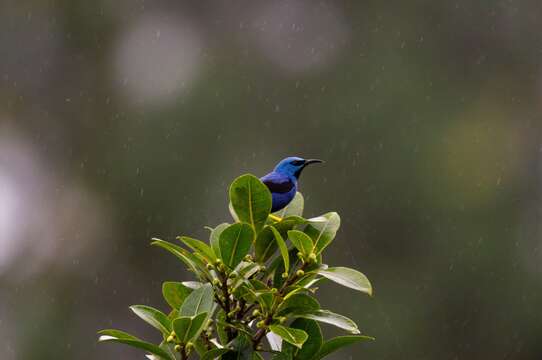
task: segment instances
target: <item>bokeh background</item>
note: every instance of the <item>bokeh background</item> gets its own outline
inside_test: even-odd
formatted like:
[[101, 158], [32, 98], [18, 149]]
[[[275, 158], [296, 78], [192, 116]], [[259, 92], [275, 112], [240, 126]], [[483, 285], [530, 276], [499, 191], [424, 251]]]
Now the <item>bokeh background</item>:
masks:
[[542, 116], [542, 3], [538, 1], [266, 1], [5, 1], [0, 2], [0, 346], [2, 359], [143, 359], [141, 353], [119, 345], [96, 345], [96, 330], [114, 326], [155, 341], [158, 334], [134, 317], [126, 306], [140, 303], [166, 308], [160, 294], [161, 281], [191, 278], [172, 256], [149, 246], [150, 236], [172, 239], [181, 233], [204, 238], [204, 226], [229, 220], [226, 189], [231, 180], [241, 173], [265, 174], [280, 159], [288, 155], [324, 158], [326, 164], [310, 168], [301, 178], [308, 216], [336, 210], [342, 215], [342, 228], [325, 261], [355, 267], [366, 273], [376, 287], [373, 299], [329, 283], [320, 292], [324, 306], [356, 319], [364, 333], [375, 336], [377, 341], [351, 347], [331, 359], [523, 359], [542, 358], [542, 202]]

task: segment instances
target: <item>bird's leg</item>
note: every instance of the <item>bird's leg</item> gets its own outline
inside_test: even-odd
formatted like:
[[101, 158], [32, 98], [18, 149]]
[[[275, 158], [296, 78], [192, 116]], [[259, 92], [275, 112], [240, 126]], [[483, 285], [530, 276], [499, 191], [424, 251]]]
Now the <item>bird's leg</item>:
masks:
[[269, 214], [269, 218], [270, 218], [275, 221], [278, 222], [282, 221], [282, 218], [272, 214]]

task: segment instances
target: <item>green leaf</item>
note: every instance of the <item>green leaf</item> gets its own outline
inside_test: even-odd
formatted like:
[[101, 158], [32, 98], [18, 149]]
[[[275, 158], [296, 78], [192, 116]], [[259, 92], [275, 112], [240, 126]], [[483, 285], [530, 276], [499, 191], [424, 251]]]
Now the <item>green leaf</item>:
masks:
[[203, 278], [210, 275], [208, 271], [205, 264], [199, 259], [185, 249], [181, 248], [181, 247], [171, 243], [159, 239], [153, 238], [152, 245], [158, 246], [168, 251], [177, 257], [188, 266], [191, 271]]
[[[244, 289], [248, 290], [251, 295], [251, 297], [255, 299], [255, 301], [259, 303], [261, 307], [264, 311], [268, 311], [272, 308], [273, 302], [273, 298], [274, 298], [273, 294], [270, 289], [256, 290], [249, 288], [251, 287], [247, 287]], [[253, 281], [249, 282], [253, 284]], [[249, 298], [246, 295], [245, 298]]]
[[271, 194], [268, 188], [256, 177], [249, 174], [241, 176], [234, 180], [230, 187], [229, 193], [231, 204], [240, 221], [248, 223], [252, 226], [255, 232], [258, 233], [266, 222], [270, 212], [272, 203]]
[[207, 351], [202, 357], [201, 360], [213, 360], [218, 358], [222, 355], [231, 350], [224, 348], [218, 349], [220, 348], [218, 348]]
[[219, 241], [220, 235], [224, 229], [226, 229], [230, 224], [226, 223], [222, 223], [214, 228], [211, 232], [210, 239], [211, 248], [212, 248], [214, 252], [217, 257], [222, 258], [220, 248]]
[[360, 332], [356, 324], [350, 319], [342, 315], [334, 313], [330, 311], [326, 310], [315, 310], [317, 311], [312, 311], [292, 314], [291, 317], [299, 317], [313, 320], [333, 325], [340, 328], [350, 332], [354, 334], [359, 334]]
[[289, 271], [289, 258], [288, 249], [285, 242], [279, 232], [272, 226], [271, 225], [271, 229], [274, 235], [282, 257], [284, 265], [284, 271], [287, 272]]
[[253, 355], [253, 356], [252, 360], [264, 360], [264, 357], [260, 354], [258, 352], [254, 352]]
[[183, 236], [179, 239], [193, 250], [200, 253], [208, 262], [212, 264], [216, 262], [217, 258], [214, 252], [211, 247], [202, 241], [188, 237]]
[[288, 231], [288, 237], [294, 246], [305, 256], [310, 255], [313, 251], [314, 246], [311, 237], [304, 233], [300, 231], [296, 230]]
[[371, 284], [365, 275], [358, 271], [350, 268], [344, 267], [335, 267], [331, 268], [323, 269], [318, 269], [316, 273], [323, 276], [328, 279], [333, 281], [337, 283], [355, 290], [372, 295], [372, 288]]
[[317, 255], [321, 253], [325, 247], [329, 245], [335, 237], [336, 233], [340, 226], [340, 219], [339, 215], [335, 212], [331, 212], [316, 218], [309, 219], [309, 223], [305, 229], [305, 233], [309, 235], [313, 239], [315, 251]]
[[[175, 356], [173, 346], [164, 341], [162, 341], [159, 346], [161, 349], [168, 353], [168, 354], [171, 358], [175, 358]], [[146, 354], [145, 357], [150, 360], [161, 360], [162, 358], [153, 354]]]
[[204, 284], [200, 282], [196, 281], [185, 281], [181, 282], [181, 284], [186, 287], [193, 290], [197, 289], [203, 286]]
[[165, 300], [170, 305], [172, 309], [179, 310], [182, 304], [186, 298], [193, 290], [185, 286], [181, 283], [177, 282], [164, 282], [162, 286], [162, 293]]
[[100, 336], [98, 340], [100, 342], [106, 342], [110, 341], [120, 343], [144, 350], [164, 360], [176, 360], [169, 353], [162, 349], [158, 346], [141, 340], [127, 333], [118, 330], [114, 330], [103, 330], [99, 332]]
[[108, 341], [107, 337], [111, 337], [120, 339], [133, 340], [139, 340], [138, 338], [126, 332], [120, 330], [112, 329], [107, 329], [97, 332], [100, 336], [98, 340], [99, 341]]
[[289, 327], [302, 330], [308, 334], [308, 338], [300, 350], [287, 343], [283, 345], [283, 352], [292, 354], [294, 360], [313, 360], [316, 354], [318, 353], [323, 342], [322, 332], [317, 322], [313, 320], [303, 319], [300, 318], [295, 320]]
[[274, 213], [275, 215], [284, 219], [289, 216], [302, 216], [304, 207], [304, 200], [303, 195], [299, 192], [297, 192], [292, 200], [286, 207], [279, 211]]
[[213, 307], [214, 302], [213, 295], [213, 289], [211, 284], [206, 284], [195, 290], [186, 298], [180, 309], [180, 316], [194, 316], [204, 312], [210, 313]]
[[277, 244], [273, 231], [271, 230], [271, 226], [265, 226], [262, 230], [258, 235], [256, 239], [255, 246], [255, 260], [258, 262], [263, 263], [269, 259], [275, 252], [277, 248]]
[[261, 269], [261, 267], [258, 263], [241, 261], [235, 268], [234, 270], [237, 274], [236, 278], [229, 280], [229, 284], [234, 292], [235, 290], [244, 283]]
[[219, 240], [222, 258], [225, 265], [232, 269], [249, 253], [254, 237], [254, 232], [251, 226], [245, 223], [237, 223], [229, 226], [221, 232]]
[[280, 325], [270, 325], [269, 328], [273, 333], [281, 337], [285, 341], [299, 348], [301, 348], [303, 344], [307, 339], [308, 336], [306, 332], [302, 330], [296, 329], [291, 328]]
[[289, 313], [301, 313], [315, 311], [320, 309], [320, 305], [317, 300], [313, 297], [309, 295], [301, 293], [297, 293], [286, 299], [280, 305], [277, 310], [277, 315], [285, 315]]
[[341, 336], [333, 338], [325, 342], [320, 349], [318, 353], [313, 360], [318, 360], [323, 358], [332, 353], [342, 348], [364, 340], [374, 340], [374, 338], [367, 336], [363, 336], [360, 335], [356, 336]]
[[208, 313], [204, 312], [192, 317], [188, 317], [184, 316], [178, 318], [173, 321], [173, 328], [178, 339], [181, 343], [185, 344], [190, 341], [196, 338], [200, 334], [204, 327], [207, 319]]
[[193, 344], [196, 351], [199, 356], [202, 357], [208, 350], [207, 346], [205, 342], [201, 336], [198, 336], [197, 338], [193, 340]]
[[164, 336], [168, 336], [171, 331], [171, 323], [168, 317], [162, 312], [156, 309], [149, 306], [141, 305], [134, 305], [129, 308], [135, 313], [135, 314], [143, 320], [163, 333]]
[[235, 211], [232, 205], [231, 201], [230, 200], [228, 207], [228, 209], [232, 217], [235, 222], [241, 222], [241, 221]]
[[252, 342], [248, 336], [244, 334], [240, 334], [233, 340], [227, 346], [233, 350], [227, 353], [222, 356], [222, 360], [252, 360], [253, 351]]

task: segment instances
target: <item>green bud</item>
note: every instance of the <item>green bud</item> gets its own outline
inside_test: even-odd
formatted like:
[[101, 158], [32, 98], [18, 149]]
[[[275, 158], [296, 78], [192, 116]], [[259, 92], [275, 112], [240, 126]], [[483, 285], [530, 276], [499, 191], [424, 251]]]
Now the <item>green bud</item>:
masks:
[[169, 336], [168, 337], [166, 341], [169, 343], [173, 343], [175, 340], [173, 336], [171, 335]]
[[216, 278], [212, 280], [212, 284], [215, 286], [217, 286], [221, 285], [221, 283], [219, 279]]
[[305, 274], [303, 270], [301, 270], [301, 269], [297, 271], [296, 274], [298, 277], [304, 276], [304, 274]]
[[253, 316], [256, 317], [262, 314], [261, 313], [258, 309], [255, 309], [252, 313]]
[[233, 279], [237, 277], [238, 275], [236, 271], [232, 271], [229, 275], [229, 278]]
[[185, 347], [189, 352], [194, 346], [195, 345], [191, 342], [187, 342], [186, 346]]
[[213, 264], [209, 263], [206, 265], [206, 266], [208, 270], [210, 270], [214, 269], [214, 268]]
[[289, 274], [287, 272], [283, 272], [285, 273], [282, 273], [281, 277], [284, 279], [288, 278]]
[[244, 261], [248, 262], [252, 262], [253, 260], [252, 256], [249, 254], [248, 254], [244, 257]]
[[218, 266], [222, 264], [222, 260], [221, 259], [217, 259], [215, 262], [215, 265]]
[[280, 323], [280, 324], [284, 324], [286, 322], [287, 318], [285, 317], [279, 317], [278, 320]]
[[267, 270], [265, 269], [267, 269], [265, 265], [261, 265], [259, 271], [263, 272]]
[[315, 262], [317, 259], [317, 257], [315, 253], [311, 253], [309, 256], [309, 260], [312, 262]]
[[303, 257], [303, 253], [302, 252], [298, 252], [297, 255], [298, 258], [302, 259]]
[[272, 291], [270, 292], [274, 294], [278, 292], [278, 289], [277, 288], [273, 288], [270, 290]]
[[176, 352], [180, 352], [181, 350], [181, 346], [179, 345], [175, 345], [174, 349]]
[[260, 321], [256, 324], [257, 328], [261, 328], [265, 327], [265, 322], [266, 321], [262, 320]]

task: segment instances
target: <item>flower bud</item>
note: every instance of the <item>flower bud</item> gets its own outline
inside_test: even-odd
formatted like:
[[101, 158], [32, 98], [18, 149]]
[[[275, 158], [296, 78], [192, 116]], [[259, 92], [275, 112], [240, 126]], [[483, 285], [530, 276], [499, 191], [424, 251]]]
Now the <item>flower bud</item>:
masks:
[[298, 277], [304, 276], [304, 274], [305, 274], [303, 270], [301, 270], [301, 269], [297, 271], [296, 274]]
[[176, 352], [180, 352], [181, 350], [181, 346], [179, 345], [175, 345], [174, 349]]
[[169, 343], [173, 343], [175, 340], [173, 336], [171, 335], [169, 335], [166, 341]]
[[297, 255], [298, 258], [302, 259], [303, 257], [303, 253], [302, 252], [298, 252]]
[[257, 309], [256, 309], [252, 312], [252, 316], [256, 317], [261, 315], [261, 312]]
[[221, 283], [219, 279], [216, 278], [212, 280], [212, 284], [215, 286], [217, 286], [221, 285]]
[[238, 275], [236, 271], [232, 271], [229, 275], [229, 278], [232, 279], [236, 278]]
[[257, 328], [261, 328], [265, 327], [265, 322], [266, 321], [262, 320], [260, 321], [256, 324]]
[[278, 289], [276, 288], [271, 288], [271, 293], [274, 294], [278, 292]]
[[287, 272], [283, 272], [285, 273], [282, 273], [281, 277], [284, 279], [288, 278], [289, 274]]
[[317, 257], [315, 253], [311, 253], [309, 256], [309, 260], [312, 262], [315, 262], [317, 259]]

